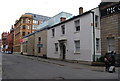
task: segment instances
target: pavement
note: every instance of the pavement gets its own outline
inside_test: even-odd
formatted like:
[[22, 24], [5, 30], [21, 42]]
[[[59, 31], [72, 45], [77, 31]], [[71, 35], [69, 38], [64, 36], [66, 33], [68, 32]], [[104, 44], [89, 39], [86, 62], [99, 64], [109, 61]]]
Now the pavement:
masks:
[[[74, 63], [70, 61], [64, 61], [57, 59], [59, 60], [55, 59], [46, 59], [38, 57], [32, 56], [21, 55], [24, 57], [28, 59], [36, 60], [49, 63], [61, 66], [66, 66], [71, 67], [77, 69], [88, 69], [93, 71], [104, 72], [105, 72], [105, 67], [101, 66], [93, 66], [89, 64], [86, 64], [85, 62], [85, 64], [81, 62], [82, 63], [78, 62], [80, 63]], [[117, 73], [120, 69], [120, 67], [116, 67], [116, 71]], [[19, 55], [21, 56], [20, 53]], [[18, 54], [17, 53], [17, 55], [18, 55]]]

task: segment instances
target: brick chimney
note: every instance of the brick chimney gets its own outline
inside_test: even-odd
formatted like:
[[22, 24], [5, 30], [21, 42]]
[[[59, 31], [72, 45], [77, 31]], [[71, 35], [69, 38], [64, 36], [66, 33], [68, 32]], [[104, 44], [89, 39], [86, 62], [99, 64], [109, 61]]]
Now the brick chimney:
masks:
[[83, 7], [80, 7], [79, 10], [79, 15], [83, 13]]
[[61, 17], [60, 20], [60, 22], [62, 22], [66, 20], [66, 18], [65, 17]]

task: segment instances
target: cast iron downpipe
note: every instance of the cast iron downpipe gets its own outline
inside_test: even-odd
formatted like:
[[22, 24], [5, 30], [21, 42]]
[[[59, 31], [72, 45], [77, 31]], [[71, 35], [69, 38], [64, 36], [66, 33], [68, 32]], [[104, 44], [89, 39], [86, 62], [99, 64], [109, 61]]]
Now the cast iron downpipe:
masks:
[[92, 10], [91, 12], [93, 15], [93, 62], [95, 62], [95, 27], [94, 24], [95, 26], [94, 17], [94, 12]]

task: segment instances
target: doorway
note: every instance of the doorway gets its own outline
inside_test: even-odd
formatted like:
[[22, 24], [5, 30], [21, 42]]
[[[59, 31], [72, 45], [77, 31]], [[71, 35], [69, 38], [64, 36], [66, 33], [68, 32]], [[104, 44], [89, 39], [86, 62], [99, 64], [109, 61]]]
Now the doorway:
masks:
[[60, 44], [60, 58], [63, 60], [67, 59], [66, 58], [66, 45], [64, 41], [60, 41], [59, 46]]

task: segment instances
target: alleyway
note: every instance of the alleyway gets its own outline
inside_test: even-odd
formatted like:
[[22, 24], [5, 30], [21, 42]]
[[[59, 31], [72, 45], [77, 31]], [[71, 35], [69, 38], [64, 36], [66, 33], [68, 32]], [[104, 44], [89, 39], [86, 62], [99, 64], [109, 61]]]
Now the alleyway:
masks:
[[[31, 57], [31, 58], [27, 56], [18, 55], [14, 54], [2, 54], [2, 61], [3, 59], [2, 63], [2, 67], [3, 69], [2, 78], [5, 79], [118, 79], [118, 71], [115, 73], [108, 73], [104, 71], [104, 68], [99, 68], [102, 70], [98, 71], [100, 70], [93, 70], [96, 69], [92, 66], [86, 65], [75, 64], [71, 63], [65, 63], [67, 62], [62, 63], [61, 61], [57, 61], [53, 63], [52, 61], [48, 62], [46, 59], [46, 61], [41, 59], [42, 58], [37, 59], [36, 57]], [[60, 64], [61, 63], [63, 64]]]

